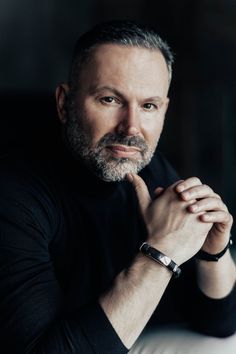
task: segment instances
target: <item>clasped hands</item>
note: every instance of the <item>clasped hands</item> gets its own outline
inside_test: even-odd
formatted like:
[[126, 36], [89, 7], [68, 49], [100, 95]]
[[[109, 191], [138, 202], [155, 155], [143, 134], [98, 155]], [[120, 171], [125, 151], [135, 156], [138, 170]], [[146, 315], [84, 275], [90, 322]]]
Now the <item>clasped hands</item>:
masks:
[[200, 180], [196, 177], [192, 177], [185, 180], [181, 180], [175, 183], [166, 189], [160, 187], [156, 188], [155, 193], [156, 198], [152, 200], [145, 183], [140, 176], [133, 174], [128, 174], [127, 178], [133, 185], [135, 189], [139, 203], [141, 214], [144, 220], [147, 230], [148, 238], [147, 240], [152, 246], [157, 248], [180, 264], [186, 261], [196, 254], [201, 249], [209, 253], [214, 254], [218, 253], [224, 249], [228, 242], [233, 219], [219, 195], [214, 192], [208, 185], [202, 184]]

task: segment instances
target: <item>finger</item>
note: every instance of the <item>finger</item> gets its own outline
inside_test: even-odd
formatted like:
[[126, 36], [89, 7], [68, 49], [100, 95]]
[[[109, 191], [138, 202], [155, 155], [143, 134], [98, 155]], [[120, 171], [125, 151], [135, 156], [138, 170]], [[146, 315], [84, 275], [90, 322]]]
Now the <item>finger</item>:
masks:
[[202, 184], [199, 178], [197, 177], [192, 177], [190, 178], [189, 178], [183, 181], [176, 186], [176, 192], [180, 193], [187, 189], [188, 189], [194, 186], [200, 185]]
[[222, 211], [216, 211], [212, 212], [208, 212], [203, 214], [199, 217], [201, 221], [205, 222], [216, 223], [221, 223], [227, 225], [228, 225], [232, 223], [232, 217], [228, 212]]
[[171, 185], [170, 186], [169, 185], [167, 189], [174, 190], [172, 191], [176, 192], [176, 189], [178, 185], [184, 182], [185, 181], [181, 179], [179, 180], [178, 180]]
[[[172, 189], [176, 189], [174, 188], [180, 183], [184, 181], [184, 180], [181, 179], [177, 181], [173, 183], [173, 184], [168, 187], [168, 188]], [[164, 188], [162, 187], [157, 187], [154, 192], [154, 194], [157, 194], [158, 195], [164, 191]]]
[[169, 188], [176, 189], [177, 186], [184, 182], [184, 181], [185, 180], [181, 179], [179, 180], [178, 180], [168, 187]]
[[201, 185], [195, 186], [187, 189], [180, 193], [181, 198], [186, 201], [193, 199], [199, 199], [203, 198], [214, 197], [220, 199], [220, 196], [213, 191], [208, 185], [203, 184]]
[[157, 198], [164, 190], [164, 188], [162, 187], [157, 187], [154, 192], [154, 194]]
[[222, 201], [221, 199], [217, 198], [209, 197], [211, 198], [205, 198], [195, 202], [195, 203], [189, 206], [188, 207], [187, 209], [189, 212], [196, 213], [203, 211], [216, 211], [220, 210], [225, 211], [227, 212], [228, 210], [226, 206]]
[[149, 205], [151, 201], [151, 198], [147, 187], [145, 183], [141, 177], [135, 174], [128, 173], [126, 176], [127, 180], [132, 183], [133, 186], [136, 192], [136, 193], [139, 203], [141, 211], [144, 212], [147, 208]]

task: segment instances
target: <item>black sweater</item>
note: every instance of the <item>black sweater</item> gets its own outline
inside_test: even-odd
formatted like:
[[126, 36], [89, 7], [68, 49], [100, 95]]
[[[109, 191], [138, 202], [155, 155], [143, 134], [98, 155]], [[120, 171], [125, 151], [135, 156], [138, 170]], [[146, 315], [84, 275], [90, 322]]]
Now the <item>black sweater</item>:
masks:
[[[64, 149], [60, 149], [55, 156], [48, 157], [30, 154], [26, 158], [20, 152], [3, 157], [0, 162], [0, 340], [2, 353], [53, 353], [57, 354], [74, 353], [120, 354], [128, 352], [97, 302], [99, 295], [110, 286], [116, 275], [130, 264], [137, 253], [141, 242], [145, 240], [146, 231], [139, 215], [137, 200], [132, 186], [127, 182], [106, 183], [98, 179]], [[219, 300], [212, 300], [203, 295], [196, 286], [194, 266], [195, 261], [191, 260], [182, 265], [182, 274], [180, 278], [171, 280], [163, 297], [149, 323], [162, 324], [187, 321], [193, 328], [208, 334], [218, 336], [228, 336], [236, 330], [236, 289], [226, 298]], [[179, 178], [162, 154], [157, 154], [148, 166], [140, 174], [148, 185], [150, 193], [158, 186], [167, 187]]]

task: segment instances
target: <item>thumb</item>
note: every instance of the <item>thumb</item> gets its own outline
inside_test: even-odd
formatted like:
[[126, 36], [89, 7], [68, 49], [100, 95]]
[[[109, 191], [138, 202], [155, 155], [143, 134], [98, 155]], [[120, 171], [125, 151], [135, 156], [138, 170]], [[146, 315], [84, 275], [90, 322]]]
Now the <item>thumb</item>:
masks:
[[142, 212], [145, 212], [149, 205], [151, 201], [151, 198], [147, 187], [145, 183], [141, 177], [136, 174], [130, 173], [129, 172], [126, 176], [127, 180], [132, 183], [133, 186], [136, 192], [137, 197], [139, 202], [140, 208]]

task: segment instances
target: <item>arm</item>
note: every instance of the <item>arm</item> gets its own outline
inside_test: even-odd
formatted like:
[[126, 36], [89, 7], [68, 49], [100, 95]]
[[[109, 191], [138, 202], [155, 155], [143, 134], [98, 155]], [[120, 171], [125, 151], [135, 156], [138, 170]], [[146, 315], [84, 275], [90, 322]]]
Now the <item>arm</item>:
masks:
[[100, 299], [100, 303], [104, 311], [121, 339], [128, 349], [130, 348], [138, 337], [150, 318], [161, 298], [171, 278], [171, 274], [167, 269], [139, 254], [136, 257], [129, 269], [123, 271], [117, 276], [111, 289], [104, 294]]
[[201, 260], [197, 261], [197, 280], [199, 289], [198, 296], [196, 296], [196, 307], [198, 311], [193, 311], [194, 315], [192, 319], [193, 326], [198, 330], [209, 335], [219, 337], [226, 337], [235, 333], [236, 329], [236, 299], [235, 272], [235, 265], [229, 250], [228, 250], [224, 256], [217, 262], [207, 262]]
[[197, 260], [197, 265], [198, 283], [199, 287], [204, 294], [209, 297], [215, 299], [220, 299], [225, 297], [229, 295], [233, 288], [235, 284], [236, 278], [236, 270], [234, 260], [233, 260], [229, 250], [228, 250], [222, 258], [220, 258], [218, 262], [209, 262], [201, 260]]
[[[115, 280], [113, 287], [100, 298], [100, 303], [113, 326], [124, 343], [129, 348], [133, 344], [146, 324], [163, 295], [170, 278], [170, 274], [168, 270], [141, 255], [138, 255], [128, 270], [122, 272]], [[178, 196], [175, 190], [176, 184], [172, 185], [157, 198], [152, 201], [150, 197], [146, 185], [139, 176], [133, 175], [129, 177], [136, 190], [139, 201], [141, 213], [147, 228], [148, 237], [147, 242], [167, 255], [180, 265], [190, 258], [201, 248], [212, 225], [210, 223], [205, 224], [200, 221], [198, 216], [188, 213], [186, 209], [191, 203], [179, 200]], [[160, 191], [160, 189], [156, 189], [156, 196]]]
[[[235, 317], [236, 309], [235, 292], [236, 270], [235, 263], [230, 253], [230, 250], [228, 250], [217, 262], [213, 261], [196, 260], [197, 280], [198, 285], [201, 292], [197, 299], [197, 307], [200, 311], [194, 313], [196, 322], [198, 322], [198, 327], [210, 334], [220, 336], [226, 336], [232, 334], [236, 329], [236, 322]], [[197, 183], [190, 179], [179, 184], [176, 188], [180, 194], [180, 198], [186, 201], [196, 197], [194, 203], [188, 207], [188, 211], [192, 213], [201, 213], [200, 218], [203, 223], [211, 222], [213, 224], [202, 247], [204, 251], [210, 254], [216, 254], [222, 251], [228, 243], [233, 220], [221, 198], [208, 186]]]
[[[215, 244], [217, 248], [211, 253], [219, 253], [228, 241], [229, 233], [232, 223], [232, 219], [226, 209], [222, 212], [222, 203], [210, 188], [202, 185], [198, 178], [191, 178], [171, 186], [158, 198], [152, 201], [143, 181], [137, 176], [129, 177], [135, 187], [139, 201], [141, 212], [148, 231], [148, 242], [153, 246], [172, 258], [179, 265], [192, 257], [202, 248], [209, 251], [206, 247], [209, 243], [210, 236], [215, 227], [216, 218], [226, 224], [224, 236], [220, 243], [219, 237]], [[126, 346], [130, 347], [139, 335], [163, 295], [169, 279], [167, 270], [149, 260], [145, 259], [139, 254], [129, 269], [123, 272], [116, 278], [113, 288], [101, 297], [100, 302], [109, 319]], [[200, 291], [196, 289], [193, 295], [193, 303], [191, 307], [193, 325], [199, 322], [201, 326], [205, 326], [203, 331], [210, 334], [222, 336], [224, 331], [231, 333], [236, 324], [232, 320], [236, 311], [236, 304], [232, 291], [235, 281], [235, 266], [228, 251], [217, 264], [211, 264], [199, 261], [197, 266], [198, 274], [198, 282]], [[215, 303], [213, 299], [227, 297]], [[189, 193], [191, 188], [192, 195], [186, 195], [187, 188]], [[163, 191], [158, 188], [155, 195]], [[230, 315], [230, 320], [225, 319], [226, 315]], [[199, 209], [194, 211], [194, 207], [198, 205]], [[189, 220], [186, 215], [193, 216]], [[219, 325], [217, 318], [222, 321]], [[207, 221], [206, 214], [210, 217]]]
[[47, 190], [43, 190], [42, 184], [28, 176], [20, 175], [16, 179], [12, 173], [5, 176], [2, 168], [0, 176], [0, 292], [0, 331], [1, 353], [38, 353], [51, 354], [80, 353], [93, 354], [102, 352], [115, 354], [128, 353], [126, 349], [110, 324], [97, 302], [86, 304], [70, 313], [65, 312], [66, 298], [55, 271], [53, 258], [50, 252], [51, 242], [55, 241], [56, 233], [60, 223], [60, 215], [55, 202]]
[[[228, 243], [233, 220], [232, 216], [230, 215], [226, 206], [221, 199], [210, 187], [192, 179], [189, 179], [179, 184], [176, 188], [177, 192], [179, 192], [181, 200], [189, 201], [193, 200], [193, 203], [188, 207], [188, 211], [193, 214], [200, 213], [200, 218], [202, 222], [207, 223], [213, 223], [213, 224], [202, 247], [205, 252], [212, 254], [216, 254], [222, 251]], [[219, 299], [225, 297], [231, 292], [236, 280], [236, 269], [235, 264], [228, 250], [222, 258], [220, 258], [218, 262], [201, 260], [197, 261], [198, 285], [204, 294], [211, 298]]]

